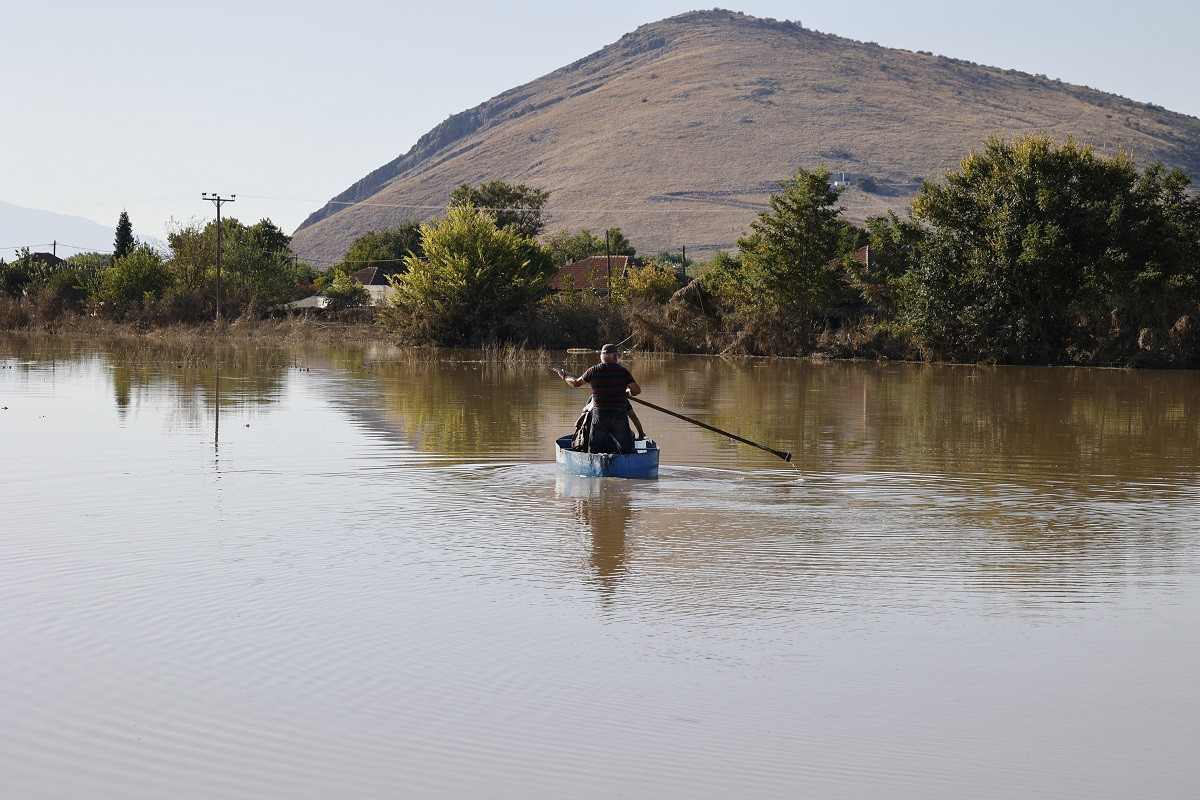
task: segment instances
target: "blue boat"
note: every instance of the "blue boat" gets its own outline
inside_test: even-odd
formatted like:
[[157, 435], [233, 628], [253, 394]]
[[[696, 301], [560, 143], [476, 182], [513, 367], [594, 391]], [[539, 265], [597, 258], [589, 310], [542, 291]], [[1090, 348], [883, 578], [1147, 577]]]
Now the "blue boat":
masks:
[[658, 478], [659, 458], [659, 449], [657, 443], [650, 439], [638, 440], [638, 445], [645, 443], [645, 450], [639, 450], [631, 454], [590, 453], [571, 450], [573, 436], [567, 435], [556, 440], [556, 462], [559, 469], [568, 474], [586, 477], [611, 477], [641, 479], [654, 479]]

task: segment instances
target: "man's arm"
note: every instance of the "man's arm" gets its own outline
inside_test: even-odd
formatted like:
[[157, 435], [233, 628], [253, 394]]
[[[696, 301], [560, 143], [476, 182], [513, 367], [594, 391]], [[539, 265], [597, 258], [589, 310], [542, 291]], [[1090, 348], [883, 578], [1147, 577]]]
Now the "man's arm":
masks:
[[582, 378], [571, 373], [562, 368], [551, 367], [551, 369], [569, 385], [575, 388], [577, 388], [585, 383]]
[[644, 430], [637, 415], [631, 407], [627, 412], [630, 421], [632, 422], [638, 433], [639, 437], [645, 438]]
[[630, 396], [635, 396], [641, 393], [642, 390], [636, 381], [631, 381], [627, 386], [627, 391]]

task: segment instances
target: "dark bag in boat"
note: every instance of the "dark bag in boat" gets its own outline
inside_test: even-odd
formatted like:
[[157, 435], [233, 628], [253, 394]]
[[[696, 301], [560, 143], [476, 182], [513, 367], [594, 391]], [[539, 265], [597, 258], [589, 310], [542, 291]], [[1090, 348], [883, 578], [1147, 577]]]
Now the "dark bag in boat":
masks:
[[590, 420], [591, 416], [590, 411], [585, 411], [578, 419], [575, 426], [575, 432], [572, 441], [572, 449], [577, 451], [586, 452], [588, 448], [588, 442], [590, 431]]

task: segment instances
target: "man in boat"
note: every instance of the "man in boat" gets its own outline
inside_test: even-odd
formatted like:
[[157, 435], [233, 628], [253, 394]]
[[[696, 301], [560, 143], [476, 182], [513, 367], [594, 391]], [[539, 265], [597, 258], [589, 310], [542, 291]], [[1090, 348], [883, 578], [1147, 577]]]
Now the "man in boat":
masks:
[[606, 452], [633, 453], [634, 441], [628, 418], [630, 404], [627, 398], [641, 393], [640, 387], [629, 370], [619, 363], [620, 355], [618, 347], [613, 344], [605, 344], [600, 350], [601, 362], [590, 368], [580, 377], [559, 371], [566, 383], [577, 388], [586, 383], [592, 386], [592, 405], [588, 443], [588, 452]]
[[[572, 449], [586, 452], [590, 434], [591, 411], [594, 407], [593, 402], [590, 398], [575, 424]], [[638, 417], [634, 410], [631, 402], [626, 399], [626, 407], [629, 420], [637, 431], [637, 439], [645, 439], [646, 435]]]

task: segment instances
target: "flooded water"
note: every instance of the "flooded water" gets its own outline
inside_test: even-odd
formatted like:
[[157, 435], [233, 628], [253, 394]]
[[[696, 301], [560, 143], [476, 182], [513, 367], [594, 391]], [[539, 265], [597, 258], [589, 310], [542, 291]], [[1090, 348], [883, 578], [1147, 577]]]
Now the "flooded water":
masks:
[[[552, 449], [587, 399], [535, 363], [502, 364], [471, 353], [402, 353], [389, 349], [185, 347], [0, 338], [0, 798], [733, 798], [1195, 798], [1200, 784], [1200, 373], [994, 368], [644, 356], [629, 361], [646, 399], [795, 456], [794, 465], [646, 408], [638, 413], [663, 450], [659, 481], [586, 480], [556, 474]], [[563, 354], [556, 364], [586, 368], [588, 356]]]

